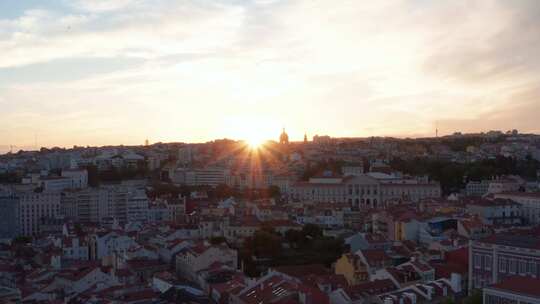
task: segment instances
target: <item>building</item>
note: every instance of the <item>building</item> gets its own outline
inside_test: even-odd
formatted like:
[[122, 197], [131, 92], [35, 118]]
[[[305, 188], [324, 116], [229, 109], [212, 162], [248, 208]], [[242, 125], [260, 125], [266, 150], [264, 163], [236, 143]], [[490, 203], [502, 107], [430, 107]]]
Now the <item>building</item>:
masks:
[[114, 231], [106, 231], [108, 232], [99, 233], [92, 235], [89, 240], [89, 258], [93, 260], [101, 260], [105, 258], [109, 258], [112, 262], [112, 257], [114, 253], [122, 253], [135, 246], [138, 244], [130, 237], [122, 233]]
[[364, 169], [363, 164], [357, 163], [359, 164], [349, 164], [342, 167], [342, 174], [345, 176], [358, 176], [363, 174], [364, 173]]
[[225, 245], [217, 245], [213, 246], [204, 242], [200, 242], [192, 246], [184, 249], [179, 252], [176, 257], [176, 269], [178, 273], [193, 280], [197, 280], [197, 273], [202, 270], [207, 269], [213, 264], [218, 263], [229, 266], [233, 269], [238, 269], [237, 259], [238, 259], [236, 250], [230, 248]]
[[280, 136], [279, 141], [281, 145], [288, 145], [289, 143], [289, 137], [285, 130], [285, 128], [284, 127]]
[[[128, 197], [128, 192], [127, 188], [119, 186], [111, 187], [90, 188], [78, 190], [62, 191], [61, 202], [62, 214], [77, 221], [98, 223], [103, 221], [106, 218], [114, 218], [122, 222], [127, 221], [128, 209], [127, 211]], [[135, 208], [132, 215], [139, 214], [140, 211]], [[132, 202], [141, 203], [137, 200]]]
[[514, 232], [516, 233], [496, 234], [480, 240], [470, 241], [469, 250], [469, 290], [480, 288], [499, 283], [508, 277], [515, 276], [515, 275], [540, 278], [540, 236], [531, 232]]
[[172, 179], [174, 183], [186, 185], [191, 186], [210, 186], [214, 187], [221, 184], [225, 184], [226, 178], [227, 173], [225, 169], [219, 168], [208, 167], [206, 168], [189, 169], [181, 168], [174, 170], [174, 175]]
[[335, 269], [335, 274], [344, 276], [349, 284], [350, 285], [355, 285], [369, 280], [368, 265], [361, 259], [359, 255], [352, 253], [345, 253], [336, 261], [334, 269]]
[[19, 200], [19, 226], [21, 235], [28, 236], [36, 235], [42, 232], [40, 229], [40, 223], [42, 218], [57, 218], [60, 213], [60, 200], [61, 196], [59, 192], [35, 192], [32, 191], [28, 192], [18, 192], [14, 194]]
[[485, 195], [488, 191], [489, 187], [489, 180], [484, 180], [480, 181], [469, 181], [466, 185], [466, 195], [469, 196], [481, 196]]
[[40, 178], [39, 184], [43, 189], [43, 191], [48, 192], [60, 192], [67, 189], [71, 189], [73, 184], [73, 182], [72, 178], [66, 177], [51, 176], [49, 177], [44, 177]]
[[540, 285], [540, 279], [527, 277], [514, 276], [505, 279], [498, 283], [488, 286], [483, 289], [483, 304], [497, 304], [504, 303], [527, 304], [540, 304], [540, 289], [538, 288]]
[[520, 188], [522, 184], [519, 180], [510, 178], [501, 178], [503, 179], [498, 179], [490, 181], [488, 189], [488, 193], [493, 194], [505, 192], [512, 192], [519, 191]]
[[2, 223], [0, 226], [0, 239], [10, 239], [16, 237], [20, 235], [20, 221], [19, 216], [20, 206], [20, 199], [16, 197], [12, 196], [4, 196], [0, 198], [0, 222]]
[[467, 212], [478, 216], [484, 224], [495, 225], [521, 225], [524, 221], [522, 215], [522, 205], [509, 199], [498, 198], [493, 200], [481, 199], [476, 200], [467, 204]]
[[87, 188], [88, 186], [88, 173], [86, 169], [65, 169], [67, 170], [62, 170], [62, 177], [71, 179], [71, 184], [69, 188], [72, 189], [80, 189]]
[[531, 193], [519, 192], [504, 192], [493, 195], [496, 198], [505, 199], [509, 199], [522, 205], [522, 215], [525, 220], [530, 224], [540, 224], [540, 193], [538, 192]]
[[144, 189], [136, 189], [128, 194], [127, 204], [126, 208], [127, 216], [127, 221], [131, 222], [135, 222], [139, 221], [140, 222], [146, 221], [149, 207], [149, 202], [148, 198]]
[[291, 198], [303, 201], [328, 202], [349, 202], [353, 207], [364, 208], [382, 208], [387, 200], [400, 199], [414, 201], [418, 201], [425, 198], [433, 198], [440, 197], [441, 193], [440, 183], [420, 181], [415, 179], [387, 179], [386, 175], [376, 174], [373, 176], [369, 174], [362, 174], [360, 175], [343, 177], [339, 176], [327, 175], [319, 176], [311, 178], [306, 182], [296, 182], [291, 188]]

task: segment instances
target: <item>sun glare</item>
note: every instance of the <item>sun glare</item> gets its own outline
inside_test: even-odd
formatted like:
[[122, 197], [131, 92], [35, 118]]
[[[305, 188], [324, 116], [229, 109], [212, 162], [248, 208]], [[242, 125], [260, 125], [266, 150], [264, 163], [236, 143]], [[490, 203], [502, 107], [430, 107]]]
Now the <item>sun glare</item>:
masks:
[[262, 138], [256, 136], [252, 136], [246, 140], [247, 143], [251, 149], [256, 149], [260, 148], [264, 141]]

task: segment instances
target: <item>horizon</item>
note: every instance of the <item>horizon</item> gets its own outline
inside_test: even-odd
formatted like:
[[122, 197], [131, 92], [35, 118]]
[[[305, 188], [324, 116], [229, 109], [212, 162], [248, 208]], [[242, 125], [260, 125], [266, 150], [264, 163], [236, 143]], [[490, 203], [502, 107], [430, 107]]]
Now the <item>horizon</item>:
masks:
[[[37, 146], [19, 147], [13, 146], [13, 150], [12, 153], [17, 153], [18, 151], [29, 152], [38, 152], [42, 149], [63, 149], [68, 150], [76, 148], [95, 148], [118, 147], [141, 147], [145, 146], [145, 141], [149, 140], [148, 145], [150, 146], [158, 144], [182, 144], [189, 145], [206, 144], [222, 140], [228, 140], [236, 142], [244, 142], [248, 145], [250, 145], [250, 140], [246, 138], [230, 138], [224, 137], [222, 138], [216, 138], [205, 141], [190, 141], [192, 142], [178, 140], [166, 141], [160, 141], [154, 142], [149, 139], [147, 139], [141, 143], [127, 144], [120, 143], [101, 145], [77, 145], [55, 146]], [[500, 132], [504, 135], [510, 135], [505, 132], [517, 130], [519, 135], [534, 136], [540, 136], [540, 134], [528, 132], [524, 133], [516, 129], [512, 129], [508, 130], [482, 130], [478, 132], [474, 132], [466, 133], [458, 131], [453, 132], [436, 136], [418, 136], [414, 137], [406, 136], [377, 135], [369, 136], [361, 136], [339, 137], [326, 134], [316, 134], [312, 136], [308, 136], [308, 142], [313, 142], [313, 136], [328, 136], [332, 139], [337, 140], [367, 140], [371, 138], [379, 138], [399, 140], [411, 140], [432, 139], [432, 140], [448, 138], [458, 133], [463, 136], [473, 136], [484, 135], [490, 132]], [[275, 138], [263, 139], [256, 145], [264, 145], [270, 142], [279, 143], [279, 139]], [[0, 145], [0, 156], [9, 154], [10, 150], [10, 146]], [[300, 139], [291, 139], [290, 142], [296, 144], [303, 143], [303, 137]]]
[[340, 138], [383, 136], [399, 138], [432, 137], [437, 128], [441, 136], [460, 131], [466, 133], [495, 129], [516, 129], [524, 133], [540, 133], [540, 62], [536, 56], [540, 51], [540, 2], [532, 0], [515, 1], [493, 0], [455, 1], [380, 1], [376, 3], [345, 1], [337, 5], [330, 2], [305, 0], [172, 1], [124, 0], [56, 0], [44, 2], [30, 0], [0, 3], [0, 106], [3, 111], [0, 121], [0, 153], [19, 148], [125, 145], [141, 145], [147, 138], [154, 142], [206, 142], [216, 138], [255, 139], [275, 139], [284, 126], [293, 140], [302, 140], [304, 135], [327, 134]]

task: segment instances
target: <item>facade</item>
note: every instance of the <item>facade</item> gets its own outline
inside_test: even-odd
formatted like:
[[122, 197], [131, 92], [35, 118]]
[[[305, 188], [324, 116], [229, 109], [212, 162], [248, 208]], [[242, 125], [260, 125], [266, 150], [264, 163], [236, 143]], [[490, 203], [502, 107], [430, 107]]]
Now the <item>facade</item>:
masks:
[[510, 277], [496, 284], [483, 288], [483, 304], [500, 304], [504, 303], [521, 304], [540, 304], [540, 289], [538, 288], [540, 285], [540, 279], [515, 276], [514, 277]]
[[488, 180], [485, 180], [481, 181], [471, 181], [467, 183], [466, 188], [466, 195], [469, 196], [481, 196], [485, 195], [488, 191], [489, 187], [489, 182]]
[[88, 186], [88, 173], [86, 169], [69, 169], [67, 170], [63, 170], [62, 173], [62, 177], [68, 178], [71, 179], [71, 184], [70, 189], [80, 189], [87, 188]]
[[522, 205], [511, 200], [507, 199], [498, 199], [490, 200], [482, 199], [477, 201], [472, 202], [467, 205], [467, 212], [479, 216], [483, 223], [491, 225], [519, 225], [523, 223], [522, 210]]
[[73, 184], [73, 180], [71, 178], [67, 177], [43, 177], [45, 178], [40, 178], [40, 185], [43, 189], [43, 191], [48, 192], [60, 192], [66, 189], [71, 189]]
[[513, 179], [500, 179], [496, 180], [490, 181], [488, 189], [488, 193], [493, 194], [507, 192], [514, 192], [519, 190], [521, 185], [522, 184], [518, 181]]
[[149, 201], [144, 189], [137, 189], [128, 195], [126, 211], [127, 211], [127, 221], [132, 222], [137, 222], [137, 221], [141, 222], [146, 221], [147, 217]]
[[527, 277], [540, 278], [540, 236], [531, 234], [516, 234], [496, 234], [484, 239], [470, 242], [469, 251], [469, 290], [480, 288], [499, 283], [506, 278], [517, 275]]
[[16, 237], [20, 234], [20, 229], [19, 208], [20, 202], [19, 198], [12, 196], [5, 196], [0, 198], [0, 222], [2, 223], [0, 226], [0, 239], [10, 239]]
[[66, 191], [62, 193], [61, 202], [62, 210], [62, 214], [77, 221], [98, 223], [103, 221], [107, 218], [114, 218], [122, 222], [127, 221], [128, 190], [124, 187], [102, 187], [100, 188], [90, 188], [79, 190]]
[[505, 199], [509, 199], [522, 205], [522, 215], [526, 221], [530, 224], [540, 224], [540, 193], [511, 192], [504, 192], [493, 195], [496, 198]]
[[28, 236], [36, 235], [41, 233], [40, 226], [41, 219], [46, 218], [55, 218], [59, 216], [60, 212], [60, 193], [56, 192], [41, 192], [37, 193], [32, 191], [33, 192], [21, 192], [14, 194], [19, 200], [19, 226], [21, 235]]
[[368, 267], [362, 259], [357, 254], [351, 253], [344, 254], [336, 261], [334, 269], [335, 269], [335, 274], [344, 276], [349, 284], [350, 285], [355, 285], [369, 280], [369, 276]]
[[111, 259], [114, 253], [122, 253], [126, 251], [130, 248], [138, 244], [131, 238], [124, 234], [112, 231], [113, 232], [101, 233], [94, 235], [90, 238], [89, 245], [89, 258], [93, 260], [99, 260], [103, 259], [107, 257]]
[[405, 199], [413, 201], [418, 201], [424, 198], [431, 198], [440, 197], [441, 193], [440, 184], [428, 182], [422, 182], [415, 180], [390, 180], [378, 179], [367, 174], [343, 177], [326, 177], [312, 178], [307, 182], [298, 182], [291, 187], [291, 198], [304, 201], [309, 200], [317, 202], [349, 202], [353, 207], [364, 208], [379, 208], [384, 206], [384, 202], [393, 199]]
[[197, 272], [209, 268], [212, 264], [219, 263], [226, 265], [234, 269], [238, 269], [237, 259], [238, 259], [236, 250], [231, 249], [224, 245], [213, 246], [203, 243], [199, 243], [194, 246], [184, 249], [177, 254], [176, 259], [176, 269], [178, 273], [188, 278], [196, 280], [197, 278]]
[[342, 172], [344, 176], [358, 176], [363, 174], [364, 173], [364, 169], [362, 164], [356, 164], [352, 165], [347, 165], [342, 167]]
[[174, 171], [173, 182], [179, 184], [183, 184], [191, 186], [212, 186], [214, 187], [221, 184], [225, 184], [226, 170], [219, 168], [212, 168], [208, 168], [190, 169], [185, 169], [181, 168]]

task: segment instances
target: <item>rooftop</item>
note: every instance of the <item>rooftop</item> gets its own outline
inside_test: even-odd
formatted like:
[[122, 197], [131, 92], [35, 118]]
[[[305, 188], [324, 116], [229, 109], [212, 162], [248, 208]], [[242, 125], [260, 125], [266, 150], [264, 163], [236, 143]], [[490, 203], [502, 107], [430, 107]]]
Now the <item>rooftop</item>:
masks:
[[487, 288], [494, 289], [514, 293], [518, 294], [531, 296], [536, 298], [540, 298], [540, 289], [537, 287], [540, 286], [540, 279], [535, 278], [516, 276], [512, 276], [514, 277], [509, 277], [499, 283], [492, 285]]

